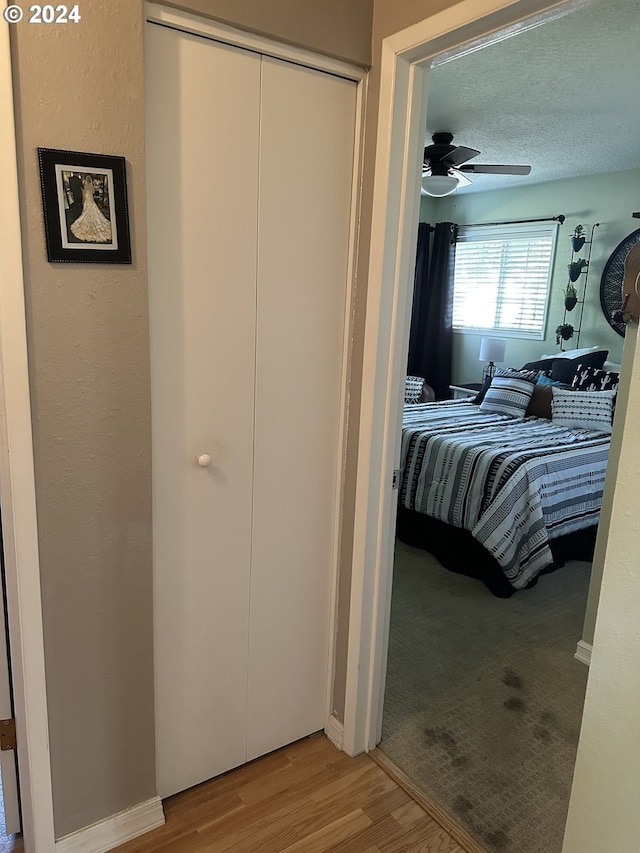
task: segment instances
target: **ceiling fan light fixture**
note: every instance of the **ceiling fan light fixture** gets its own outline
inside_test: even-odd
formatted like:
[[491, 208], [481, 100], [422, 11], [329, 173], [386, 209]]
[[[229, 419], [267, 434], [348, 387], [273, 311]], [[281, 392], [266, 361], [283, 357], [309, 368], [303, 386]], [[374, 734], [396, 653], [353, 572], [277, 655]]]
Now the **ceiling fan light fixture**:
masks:
[[459, 187], [459, 181], [457, 177], [449, 174], [433, 174], [433, 173], [423, 177], [422, 182], [422, 186], [427, 195], [434, 197], [444, 197], [453, 193]]

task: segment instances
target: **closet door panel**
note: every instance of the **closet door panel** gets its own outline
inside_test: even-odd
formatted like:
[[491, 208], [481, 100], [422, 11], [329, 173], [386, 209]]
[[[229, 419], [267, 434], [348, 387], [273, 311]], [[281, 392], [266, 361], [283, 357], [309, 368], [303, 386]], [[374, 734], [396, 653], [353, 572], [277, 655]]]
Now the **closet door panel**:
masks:
[[329, 641], [331, 573], [335, 554], [334, 527], [336, 504], [342, 358], [345, 317], [356, 98], [355, 83], [273, 59], [263, 57], [260, 167], [255, 456], [249, 671], [248, 753], [250, 759], [324, 727]]
[[[260, 57], [185, 33], [146, 24], [149, 272], [152, 375], [154, 578], [158, 791], [163, 797], [193, 785], [246, 761], [246, 727], [254, 407], [256, 264], [256, 223], [258, 170]], [[202, 468], [197, 458], [209, 453], [211, 464]]]

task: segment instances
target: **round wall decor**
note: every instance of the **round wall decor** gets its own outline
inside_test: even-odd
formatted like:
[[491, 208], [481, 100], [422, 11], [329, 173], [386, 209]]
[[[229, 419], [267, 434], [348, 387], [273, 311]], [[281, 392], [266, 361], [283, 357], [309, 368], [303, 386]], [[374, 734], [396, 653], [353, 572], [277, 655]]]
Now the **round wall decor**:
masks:
[[624, 277], [624, 267], [625, 259], [632, 246], [640, 240], [640, 228], [625, 237], [613, 251], [604, 268], [600, 285], [600, 301], [603, 312], [608, 322], [617, 333], [624, 337], [626, 328], [625, 323], [613, 321], [613, 314], [620, 309], [622, 302], [622, 285]]

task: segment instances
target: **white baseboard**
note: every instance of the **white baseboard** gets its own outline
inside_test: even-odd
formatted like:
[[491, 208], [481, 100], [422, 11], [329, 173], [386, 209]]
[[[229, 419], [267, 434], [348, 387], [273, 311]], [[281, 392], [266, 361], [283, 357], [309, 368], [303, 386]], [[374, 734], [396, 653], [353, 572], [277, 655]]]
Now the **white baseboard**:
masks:
[[162, 803], [158, 796], [113, 815], [57, 840], [55, 845], [56, 853], [103, 853], [164, 824], [165, 820]]
[[325, 727], [325, 733], [329, 739], [339, 750], [343, 750], [344, 734], [344, 725], [333, 715], [331, 715]]
[[577, 649], [574, 655], [574, 658], [584, 664], [590, 667], [592, 649], [592, 645], [582, 640], [580, 640], [577, 645]]

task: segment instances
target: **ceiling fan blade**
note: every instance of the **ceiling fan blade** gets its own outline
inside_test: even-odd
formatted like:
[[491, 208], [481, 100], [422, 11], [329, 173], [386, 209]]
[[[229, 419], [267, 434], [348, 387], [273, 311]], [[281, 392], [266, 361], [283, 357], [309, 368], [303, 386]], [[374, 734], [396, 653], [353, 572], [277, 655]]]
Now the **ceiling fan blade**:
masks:
[[459, 171], [478, 174], [524, 175], [528, 175], [531, 171], [531, 166], [527, 165], [499, 165], [477, 164], [463, 165], [459, 167]]
[[442, 161], [455, 150], [455, 146], [451, 145], [437, 144], [430, 144], [424, 148], [423, 163], [438, 163]]
[[459, 188], [465, 186], [469, 185], [473, 182], [465, 176], [459, 168], [453, 168], [449, 171], [457, 178], [459, 182]]
[[458, 146], [452, 151], [442, 158], [442, 161], [448, 165], [456, 167], [465, 162], [479, 155], [481, 151], [465, 146]]

